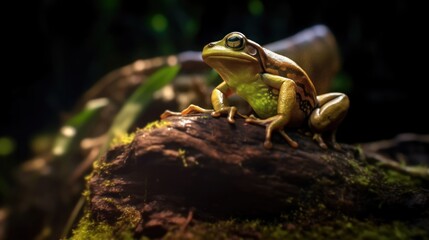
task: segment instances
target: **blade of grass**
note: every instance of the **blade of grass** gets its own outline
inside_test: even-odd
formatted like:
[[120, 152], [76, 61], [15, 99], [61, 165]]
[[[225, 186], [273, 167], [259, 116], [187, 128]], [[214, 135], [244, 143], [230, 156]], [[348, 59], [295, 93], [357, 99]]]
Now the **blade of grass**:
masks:
[[55, 140], [52, 148], [52, 152], [54, 156], [59, 157], [68, 156], [68, 154], [74, 151], [79, 145], [81, 139], [85, 128], [90, 125], [90, 124], [95, 117], [98, 116], [99, 110], [106, 106], [109, 101], [105, 98], [100, 98], [89, 101], [81, 112], [77, 114], [67, 121], [61, 128]]
[[153, 93], [160, 89], [172, 81], [178, 73], [180, 69], [180, 66], [169, 66], [162, 68], [154, 73], [138, 88], [134, 92], [125, 103], [122, 108], [116, 116], [114, 120], [108, 133], [108, 138], [100, 153], [105, 152], [108, 148], [111, 141], [114, 137], [120, 136], [126, 134], [130, 128], [144, 111], [152, 100]]

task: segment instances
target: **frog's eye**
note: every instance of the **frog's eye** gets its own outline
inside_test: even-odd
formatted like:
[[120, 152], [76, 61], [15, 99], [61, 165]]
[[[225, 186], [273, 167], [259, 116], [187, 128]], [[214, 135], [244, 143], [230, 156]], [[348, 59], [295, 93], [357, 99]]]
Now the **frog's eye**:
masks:
[[244, 46], [244, 41], [243, 36], [242, 36], [238, 34], [233, 34], [227, 38], [226, 41], [226, 46], [235, 50], [239, 50], [243, 48]]

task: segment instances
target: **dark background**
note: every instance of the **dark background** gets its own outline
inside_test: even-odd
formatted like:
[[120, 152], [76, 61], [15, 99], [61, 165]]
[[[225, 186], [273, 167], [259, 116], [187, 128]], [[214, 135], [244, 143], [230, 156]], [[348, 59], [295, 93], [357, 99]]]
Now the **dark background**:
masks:
[[[377, 6], [359, 1], [280, 1], [185, 1], [163, 0], [152, 1], [86, 0], [42, 0], [16, 4], [17, 11], [6, 7], [2, 10], [14, 12], [13, 17], [2, 20], [6, 25], [3, 48], [9, 53], [3, 60], [9, 63], [3, 73], [0, 101], [1, 116], [0, 137], [6, 137], [16, 144], [11, 154], [0, 156], [1, 175], [31, 156], [30, 145], [34, 137], [59, 128], [61, 114], [70, 110], [78, 97], [101, 77], [108, 72], [138, 59], [177, 53], [184, 50], [201, 50], [206, 43], [221, 38], [230, 31], [241, 31], [261, 45], [284, 38], [315, 24], [326, 24], [336, 36], [340, 48], [343, 63], [340, 75], [350, 86], [346, 91], [352, 101], [348, 116], [339, 131], [338, 138], [340, 142], [357, 143], [389, 138], [404, 132], [428, 133], [428, 119], [425, 115], [428, 110], [425, 85], [428, 79], [424, 63], [428, 60], [417, 60], [423, 56], [428, 44], [423, 38], [425, 27], [419, 27], [426, 17], [417, 13], [419, 8], [408, 1], [392, 1], [388, 4]], [[0, 177], [0, 189], [6, 185]]]

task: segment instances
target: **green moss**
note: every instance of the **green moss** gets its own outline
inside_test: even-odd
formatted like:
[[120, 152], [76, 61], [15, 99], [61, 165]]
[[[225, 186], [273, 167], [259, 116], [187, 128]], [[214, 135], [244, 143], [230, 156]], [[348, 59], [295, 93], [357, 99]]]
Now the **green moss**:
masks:
[[177, 152], [178, 159], [179, 158], [182, 162], [182, 163], [185, 168], [187, 167], [194, 166], [199, 164], [199, 162], [194, 159], [196, 158], [191, 157], [187, 157], [186, 154], [186, 150], [184, 149], [179, 148]]
[[162, 120], [158, 121], [158, 120], [147, 124], [143, 129], [139, 129], [138, 131], [148, 131], [153, 129], [166, 127], [170, 125], [170, 122]]
[[104, 161], [101, 159], [97, 159], [93, 164], [93, 171], [85, 178], [88, 182], [89, 179], [91, 179], [92, 175], [100, 172], [107, 173], [109, 172], [109, 170], [113, 164], [114, 163], [108, 163]]
[[200, 115], [199, 118], [204, 119], [208, 119], [212, 117], [208, 114], [202, 114], [204, 115]]
[[384, 172], [383, 179], [387, 184], [394, 184], [405, 185], [410, 187], [414, 186], [418, 186], [422, 184], [421, 180], [419, 178], [406, 175], [397, 171], [388, 169], [383, 171]]
[[372, 221], [360, 221], [355, 219], [343, 218], [328, 222], [315, 224], [308, 226], [301, 226], [292, 222], [280, 223], [267, 223], [259, 220], [245, 221], [231, 220], [212, 223], [204, 223], [195, 225], [191, 227], [185, 232], [172, 232], [168, 233], [165, 239], [203, 239], [207, 240], [214, 239], [300, 239], [351, 239], [355, 240], [386, 239], [427, 239], [427, 232], [416, 227], [408, 226], [403, 223], [395, 222], [380, 225]]
[[402, 186], [406, 189], [412, 187], [417, 187], [422, 185], [421, 179], [417, 177], [408, 175], [394, 170], [385, 168], [378, 165], [371, 164], [364, 161], [360, 162], [354, 159], [347, 159], [348, 162], [355, 172], [356, 173], [351, 174], [347, 174], [343, 176], [349, 183], [355, 184], [370, 188], [374, 185], [391, 186]]
[[367, 175], [363, 175], [359, 174], [355, 176], [352, 179], [352, 181], [356, 184], [358, 184], [362, 186], [368, 186], [371, 182], [371, 180], [369, 176]]
[[104, 180], [101, 184], [101, 186], [106, 187], [113, 187], [114, 185], [112, 180]]
[[182, 161], [182, 163], [184, 167], [188, 167], [188, 165], [186, 157], [186, 150], [182, 149], [179, 149], [178, 151], [178, 155], [179, 157]]
[[366, 163], [367, 162], [360, 162], [355, 159], [346, 159], [346, 160], [353, 169], [355, 173], [344, 176], [349, 183], [360, 185], [366, 187], [367, 187], [376, 179], [380, 178], [380, 177], [376, 175], [379, 174], [379, 170], [374, 166]]
[[[165, 235], [162, 239], [180, 239], [205, 240], [248, 239], [289, 239], [293, 240], [310, 239], [350, 239], [357, 240], [418, 239], [429, 239], [427, 230], [398, 221], [380, 224], [372, 220], [360, 220], [343, 216], [332, 220], [324, 221], [316, 221], [311, 224], [303, 224], [295, 221], [291, 221], [284, 219], [272, 222], [268, 222], [260, 220], [229, 220], [207, 223], [201, 222], [188, 226], [185, 230], [181, 229], [172, 230]], [[132, 229], [136, 226], [127, 220], [120, 218], [114, 227], [102, 222], [96, 222], [90, 218], [89, 214], [86, 214], [79, 223], [78, 227], [74, 230], [71, 239], [86, 239], [90, 240], [95, 239], [133, 239]], [[125, 218], [130, 218], [133, 214], [126, 216]], [[144, 235], [141, 239], [147, 239]]]
[[133, 234], [130, 228], [123, 230], [117, 226], [110, 226], [109, 224], [102, 222], [96, 222], [91, 219], [89, 214], [87, 213], [80, 221], [76, 229], [74, 229], [72, 235], [71, 240], [89, 240], [110, 239], [129, 240], [133, 239]]
[[81, 219], [76, 229], [73, 230], [73, 234], [71, 239], [75, 240], [86, 239], [90, 240], [94, 239], [119, 239], [124, 240], [133, 239], [133, 230], [141, 219], [140, 212], [136, 208], [129, 206], [124, 206], [117, 204], [116, 199], [105, 197], [100, 200], [110, 205], [112, 205], [116, 208], [121, 212], [121, 215], [113, 226], [101, 221], [99, 222], [93, 220], [89, 212], [86, 213]]
[[110, 148], [113, 148], [121, 145], [125, 145], [129, 144], [133, 141], [135, 137], [135, 133], [131, 133], [129, 134], [125, 133], [114, 137], [110, 143]]

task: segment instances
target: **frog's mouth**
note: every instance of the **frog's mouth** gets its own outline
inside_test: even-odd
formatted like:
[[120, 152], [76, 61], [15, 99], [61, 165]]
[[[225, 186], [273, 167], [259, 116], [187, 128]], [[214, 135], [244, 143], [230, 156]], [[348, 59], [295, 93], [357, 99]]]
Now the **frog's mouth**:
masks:
[[206, 52], [202, 54], [203, 61], [209, 61], [207, 62], [216, 61], [226, 61], [241, 62], [245, 63], [258, 62], [257, 59], [244, 53], [221, 53], [215, 52], [209, 53], [211, 52]]
[[240, 51], [226, 50], [223, 48], [219, 48], [215, 46], [214, 47], [210, 47], [206, 46], [203, 50], [202, 57], [205, 61], [222, 60], [227, 61], [244, 62], [248, 63], [253, 62], [258, 62], [257, 58], [254, 57], [244, 52]]
[[211, 55], [203, 56], [203, 59], [211, 61], [208, 59], [218, 60], [233, 61], [240, 62], [244, 62], [248, 63], [252, 62], [253, 59], [249, 59], [235, 56], [217, 55], [213, 54], [215, 55]]

